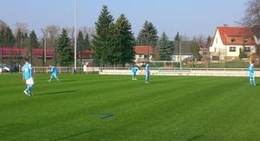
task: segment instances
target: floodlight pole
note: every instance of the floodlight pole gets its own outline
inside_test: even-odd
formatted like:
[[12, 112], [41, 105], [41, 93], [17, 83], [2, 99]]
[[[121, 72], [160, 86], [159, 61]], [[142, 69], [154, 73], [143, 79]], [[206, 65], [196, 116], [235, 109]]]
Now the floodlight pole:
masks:
[[77, 0], [74, 0], [74, 69], [73, 73], [75, 74], [76, 73], [77, 65]]
[[47, 44], [46, 46], [47, 42], [46, 40], [47, 40], [46, 36], [44, 39], [44, 67], [46, 63], [46, 52], [47, 54], [46, 48]]
[[182, 52], [181, 51], [182, 47], [181, 42], [181, 38], [179, 38], [179, 57], [180, 61], [179, 59], [180, 63], [180, 73], [182, 76], [182, 65], [181, 54]]

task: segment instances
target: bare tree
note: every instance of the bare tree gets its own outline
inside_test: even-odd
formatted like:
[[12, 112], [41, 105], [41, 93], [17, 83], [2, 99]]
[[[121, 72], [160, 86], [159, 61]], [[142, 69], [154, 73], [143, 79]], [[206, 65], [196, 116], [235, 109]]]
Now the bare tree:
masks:
[[241, 23], [243, 26], [250, 27], [257, 25], [259, 25], [260, 23], [260, 0], [251, 0], [246, 3], [247, 8], [246, 8], [244, 17], [242, 19]]
[[83, 34], [83, 38], [84, 36], [85, 38], [86, 34], [89, 34], [88, 29], [85, 25], [84, 27], [80, 28], [80, 32], [81, 30]]
[[74, 34], [75, 28], [73, 27], [65, 27], [65, 29], [67, 32], [69, 36], [69, 38], [74, 39]]
[[47, 37], [48, 38], [54, 38], [58, 37], [60, 31], [60, 27], [55, 25], [50, 25], [46, 27], [47, 28], [41, 29], [41, 30], [43, 34], [43, 36]]
[[41, 31], [43, 35], [44, 36], [42, 38], [47, 41], [44, 42], [46, 43], [48, 47], [50, 47], [54, 48], [55, 44], [55, 41], [58, 37], [60, 31], [60, 27], [55, 25], [48, 25], [50, 26], [45, 27], [47, 28], [41, 29]]
[[15, 26], [16, 26], [16, 28], [14, 32], [14, 35], [17, 36], [17, 33], [20, 32], [24, 34], [27, 33], [29, 33], [28, 26], [29, 25], [25, 23], [21, 23], [17, 22]]
[[95, 29], [96, 28], [92, 27], [89, 28], [85, 26], [81, 28], [82, 33], [83, 31], [83, 36], [85, 37], [87, 33], [91, 39], [93, 37], [91, 36], [96, 34]]
[[0, 20], [0, 30], [4, 29], [8, 26], [7, 25], [3, 20]]

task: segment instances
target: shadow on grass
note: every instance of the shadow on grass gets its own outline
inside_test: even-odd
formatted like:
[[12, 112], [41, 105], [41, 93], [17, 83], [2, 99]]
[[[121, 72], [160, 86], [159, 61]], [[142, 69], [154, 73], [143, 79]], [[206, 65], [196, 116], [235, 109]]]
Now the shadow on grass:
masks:
[[57, 141], [66, 140], [70, 140], [70, 138], [71, 138], [85, 134], [88, 134], [93, 132], [97, 130], [95, 129], [91, 129], [93, 130], [88, 130], [80, 132], [74, 134], [70, 134], [64, 137], [62, 137], [57, 139], [51, 140], [53, 141]]
[[100, 119], [105, 119], [110, 118], [114, 116], [114, 113], [107, 113], [97, 112], [93, 112], [92, 114], [101, 116]]
[[188, 141], [193, 141], [197, 140], [205, 135], [200, 134], [202, 135], [197, 135], [192, 137], [187, 140]]
[[68, 94], [69, 94], [77, 92], [77, 90], [69, 90], [65, 91], [60, 91], [50, 92], [44, 93], [40, 93], [34, 96], [41, 96], [54, 95]]

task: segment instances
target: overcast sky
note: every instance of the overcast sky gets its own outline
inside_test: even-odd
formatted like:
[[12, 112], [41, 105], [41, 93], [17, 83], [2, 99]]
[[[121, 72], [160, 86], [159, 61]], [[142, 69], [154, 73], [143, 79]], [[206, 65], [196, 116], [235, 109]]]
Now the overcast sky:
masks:
[[[213, 35], [217, 26], [221, 26], [226, 23], [230, 26], [241, 26], [237, 23], [244, 15], [247, 0], [77, 0], [77, 26], [80, 27], [86, 26], [87, 27], [94, 27], [100, 13], [103, 5], [107, 5], [111, 15], [116, 19], [118, 18], [120, 14], [124, 14], [131, 24], [133, 33], [137, 35], [142, 28], [144, 23], [146, 20], [153, 23], [158, 32], [158, 36], [161, 36], [162, 32], [165, 32], [171, 40], [179, 31], [181, 35], [183, 35], [190, 37], [202, 35], [207, 37]], [[41, 33], [41, 28], [45, 28], [49, 25], [58, 25], [61, 27], [74, 27], [74, 0], [0, 0], [1, 6], [0, 19], [7, 23], [13, 30], [16, 23], [25, 23], [28, 25], [28, 29], [36, 31], [37, 35]]]

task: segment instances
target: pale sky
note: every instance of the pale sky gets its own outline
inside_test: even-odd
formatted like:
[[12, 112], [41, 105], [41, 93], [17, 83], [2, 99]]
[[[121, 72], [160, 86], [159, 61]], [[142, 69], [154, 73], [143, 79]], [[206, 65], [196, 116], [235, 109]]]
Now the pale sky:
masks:
[[[95, 27], [95, 23], [99, 16], [103, 5], [107, 5], [111, 15], [113, 16], [116, 21], [120, 14], [124, 14], [131, 24], [133, 33], [137, 35], [142, 28], [144, 23], [146, 20], [153, 23], [158, 32], [158, 36], [161, 36], [162, 32], [166, 32], [167, 36], [171, 39], [173, 39], [177, 32], [188, 37], [199, 36], [213, 36], [214, 33], [217, 26], [221, 26], [227, 24], [230, 26], [241, 26], [237, 23], [244, 16], [244, 12], [246, 8], [246, 3], [250, 0], [77, 0], [77, 27]], [[0, 19], [5, 22], [14, 30], [16, 23], [26, 23], [29, 30], [35, 30], [38, 37], [41, 30], [49, 25], [58, 25], [61, 27], [74, 27], [74, 0], [0, 0], [1, 4], [0, 15]]]

